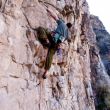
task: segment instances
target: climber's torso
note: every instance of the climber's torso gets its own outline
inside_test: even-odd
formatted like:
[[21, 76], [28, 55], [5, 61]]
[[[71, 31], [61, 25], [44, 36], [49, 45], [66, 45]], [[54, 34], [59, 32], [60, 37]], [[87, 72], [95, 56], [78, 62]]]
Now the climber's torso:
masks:
[[62, 19], [58, 19], [60, 20], [57, 20], [57, 23], [58, 25], [55, 31], [55, 33], [57, 33], [61, 35], [63, 37], [65, 38], [63, 39], [67, 39], [68, 37], [68, 28], [65, 23]]

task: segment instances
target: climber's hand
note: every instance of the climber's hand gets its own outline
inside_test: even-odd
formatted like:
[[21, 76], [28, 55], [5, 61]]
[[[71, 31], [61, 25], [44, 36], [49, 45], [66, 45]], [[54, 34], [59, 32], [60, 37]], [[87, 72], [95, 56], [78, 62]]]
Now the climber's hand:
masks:
[[47, 8], [47, 11], [52, 18], [56, 21], [58, 20], [58, 17], [57, 16], [51, 9]]
[[47, 12], [50, 12], [48, 8], [47, 7]]
[[47, 7], [47, 12], [51, 15], [52, 15], [52, 11], [48, 8]]

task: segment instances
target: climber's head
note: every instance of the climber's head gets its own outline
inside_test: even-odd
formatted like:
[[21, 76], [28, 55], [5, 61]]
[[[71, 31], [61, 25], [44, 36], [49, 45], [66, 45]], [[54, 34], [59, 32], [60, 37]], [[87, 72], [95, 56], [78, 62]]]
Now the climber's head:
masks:
[[66, 24], [69, 29], [73, 26], [72, 25], [70, 22]]

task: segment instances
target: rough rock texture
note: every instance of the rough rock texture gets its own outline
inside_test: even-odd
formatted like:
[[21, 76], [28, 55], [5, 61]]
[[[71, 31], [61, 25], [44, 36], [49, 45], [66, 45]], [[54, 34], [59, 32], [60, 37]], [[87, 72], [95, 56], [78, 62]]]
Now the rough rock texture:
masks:
[[[90, 59], [95, 59], [90, 57], [94, 51], [90, 51], [90, 47], [94, 47], [96, 43], [95, 36], [90, 23], [89, 15], [87, 2], [84, 0], [43, 0], [42, 2], [37, 0], [2, 0], [1, 4], [0, 15], [0, 62], [1, 60], [0, 67], [0, 109], [3, 110], [95, 110], [93, 94], [91, 83], [91, 76]], [[46, 57], [47, 53], [47, 49], [44, 49], [38, 40], [34, 39], [37, 37], [36, 32], [32, 30], [38, 27], [38, 26], [42, 26], [51, 30], [55, 29], [56, 25], [55, 21], [48, 15], [47, 11], [47, 7], [51, 8], [51, 10], [59, 16], [58, 10], [62, 15], [65, 22], [71, 21], [73, 25], [71, 38], [73, 42], [69, 43], [66, 41], [62, 45], [63, 52], [62, 59], [64, 63], [63, 65], [59, 65], [59, 57], [55, 53], [53, 60], [52, 65], [48, 73], [48, 78], [44, 80], [41, 77], [44, 71], [44, 64]], [[69, 10], [65, 9], [65, 5], [69, 6]], [[98, 63], [100, 64], [101, 62], [99, 59]], [[94, 65], [92, 62], [91, 66]]]
[[[91, 23], [94, 31], [96, 35], [96, 42], [97, 40], [96, 46], [90, 48], [91, 64], [91, 68], [92, 72], [91, 75], [92, 83], [92, 87], [94, 92], [94, 96], [95, 100], [96, 110], [110, 110], [110, 78], [108, 74], [110, 73], [110, 60], [109, 55], [110, 57], [110, 37], [109, 33], [105, 30], [105, 28], [102, 23], [99, 19], [98, 17], [91, 15], [90, 18]], [[99, 53], [98, 51], [99, 48]], [[104, 66], [105, 64], [105, 68]]]
[[110, 75], [110, 35], [106, 30], [102, 23], [99, 19], [99, 18], [95, 16], [91, 16], [90, 18], [93, 29], [96, 35], [97, 45], [98, 46], [100, 51], [99, 52], [101, 56], [103, 62], [106, 68], [108, 74]]

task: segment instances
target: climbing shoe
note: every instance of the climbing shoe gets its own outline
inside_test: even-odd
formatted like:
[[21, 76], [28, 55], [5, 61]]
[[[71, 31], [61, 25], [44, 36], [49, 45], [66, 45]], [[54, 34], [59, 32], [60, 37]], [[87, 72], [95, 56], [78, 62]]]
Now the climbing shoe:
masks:
[[42, 77], [44, 79], [46, 79], [46, 74], [43, 74]]

